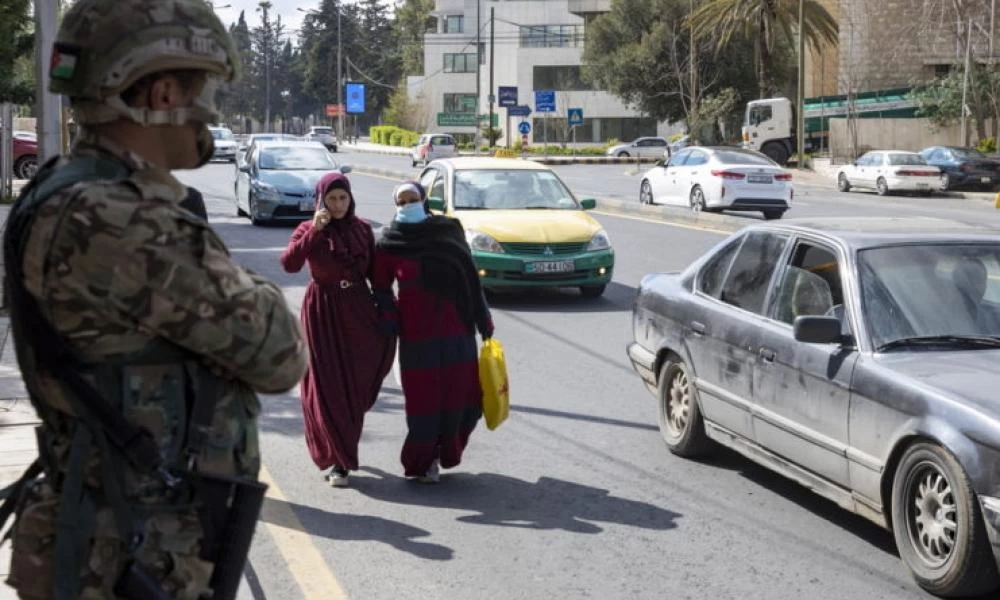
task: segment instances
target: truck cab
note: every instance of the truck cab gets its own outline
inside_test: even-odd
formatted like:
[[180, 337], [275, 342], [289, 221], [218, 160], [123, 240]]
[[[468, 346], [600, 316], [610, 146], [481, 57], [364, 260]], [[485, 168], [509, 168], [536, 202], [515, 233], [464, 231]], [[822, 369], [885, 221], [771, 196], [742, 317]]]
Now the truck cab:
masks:
[[742, 131], [743, 147], [761, 152], [779, 164], [785, 166], [795, 147], [794, 117], [791, 100], [782, 97], [757, 100], [749, 102], [747, 106]]

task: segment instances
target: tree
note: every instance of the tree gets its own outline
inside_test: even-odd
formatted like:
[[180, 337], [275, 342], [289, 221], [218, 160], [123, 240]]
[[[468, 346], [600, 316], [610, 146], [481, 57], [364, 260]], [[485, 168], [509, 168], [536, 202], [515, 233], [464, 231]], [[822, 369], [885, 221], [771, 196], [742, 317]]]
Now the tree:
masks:
[[251, 66], [248, 70], [252, 84], [251, 88], [256, 116], [264, 121], [266, 129], [270, 127], [272, 118], [272, 109], [283, 104], [281, 96], [283, 71], [278, 64], [282, 49], [282, 38], [285, 34], [280, 15], [274, 20], [271, 19], [272, 2], [261, 0], [257, 9], [261, 16], [261, 23], [250, 32], [250, 38], [252, 51]]
[[[753, 97], [756, 90], [751, 46], [749, 42], [737, 36], [732, 39], [725, 55], [710, 52], [714, 40], [708, 38], [694, 39], [700, 59], [694, 65], [700, 84], [692, 90], [690, 53], [692, 37], [686, 27], [690, 4], [688, 0], [613, 0], [611, 11], [597, 18], [589, 25], [584, 53], [584, 78], [594, 84], [594, 88], [606, 90], [622, 99], [625, 103], [660, 121], [695, 121], [699, 100], [719, 89], [732, 88], [741, 103]], [[787, 52], [778, 52], [775, 57], [774, 70], [783, 73], [788, 71]]]
[[806, 42], [818, 49], [823, 42], [836, 43], [838, 39], [838, 23], [818, 0], [705, 0], [690, 16], [689, 27], [698, 39], [713, 39], [716, 53], [727, 51], [735, 40], [742, 38], [754, 42], [759, 94], [761, 98], [773, 96], [779, 87], [772, 66], [773, 54], [779, 39], [790, 45], [795, 41], [795, 31], [797, 27], [800, 1], [803, 2], [803, 34]]
[[428, 30], [428, 23], [431, 13], [434, 9], [434, 0], [403, 0], [396, 8], [393, 26], [393, 32], [396, 39], [394, 46], [398, 49], [401, 75], [419, 75], [424, 74], [424, 52], [423, 41], [424, 35]]
[[410, 98], [405, 84], [400, 84], [392, 94], [389, 100], [388, 105], [382, 114], [382, 119], [385, 124], [395, 126], [412, 131], [425, 131], [429, 120], [426, 106], [422, 102]]
[[34, 100], [34, 84], [33, 69], [24, 67], [34, 53], [34, 39], [31, 23], [31, 0], [4, 0], [0, 5], [0, 102], [11, 102], [17, 104], [31, 104]]

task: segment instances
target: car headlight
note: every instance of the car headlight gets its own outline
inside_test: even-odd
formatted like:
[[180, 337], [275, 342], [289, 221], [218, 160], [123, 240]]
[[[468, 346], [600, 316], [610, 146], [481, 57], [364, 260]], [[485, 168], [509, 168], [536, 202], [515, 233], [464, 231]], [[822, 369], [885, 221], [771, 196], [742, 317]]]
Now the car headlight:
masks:
[[254, 190], [259, 200], [280, 201], [281, 197], [279, 191], [274, 187], [265, 183], [256, 183], [254, 186]]
[[465, 234], [467, 242], [472, 250], [476, 250], [484, 252], [495, 253], [504, 253], [502, 246], [492, 237], [484, 233], [478, 232], [474, 230], [467, 230]]
[[610, 239], [606, 231], [601, 230], [595, 234], [587, 246], [587, 251], [596, 251], [610, 249], [611, 245]]

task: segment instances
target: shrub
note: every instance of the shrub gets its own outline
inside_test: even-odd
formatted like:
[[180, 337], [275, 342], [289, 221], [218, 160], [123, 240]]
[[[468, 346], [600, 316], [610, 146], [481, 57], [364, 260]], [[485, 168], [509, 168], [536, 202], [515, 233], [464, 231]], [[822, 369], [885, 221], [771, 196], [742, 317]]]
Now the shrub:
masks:
[[979, 140], [976, 149], [985, 154], [989, 154], [997, 152], [997, 143], [995, 138], [991, 137], [987, 137]]
[[389, 145], [394, 146], [401, 146], [403, 141], [404, 131], [397, 129], [391, 132], [389, 140]]

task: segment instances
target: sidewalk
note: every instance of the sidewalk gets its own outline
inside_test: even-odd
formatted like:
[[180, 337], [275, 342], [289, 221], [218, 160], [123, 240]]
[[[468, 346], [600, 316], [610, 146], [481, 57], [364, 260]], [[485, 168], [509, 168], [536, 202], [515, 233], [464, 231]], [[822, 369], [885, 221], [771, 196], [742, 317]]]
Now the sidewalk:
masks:
[[[534, 155], [530, 154], [523, 158], [550, 165], [585, 164], [634, 164], [638, 162], [644, 164], [654, 163], [657, 159], [645, 158], [622, 158], [602, 156], [554, 156]], [[411, 156], [412, 148], [398, 147], [376, 144], [366, 141], [340, 145], [340, 149], [349, 149], [355, 152], [400, 156]], [[459, 152], [459, 156], [476, 156], [476, 152], [464, 150]], [[485, 153], [480, 153], [479, 156], [489, 156]]]

